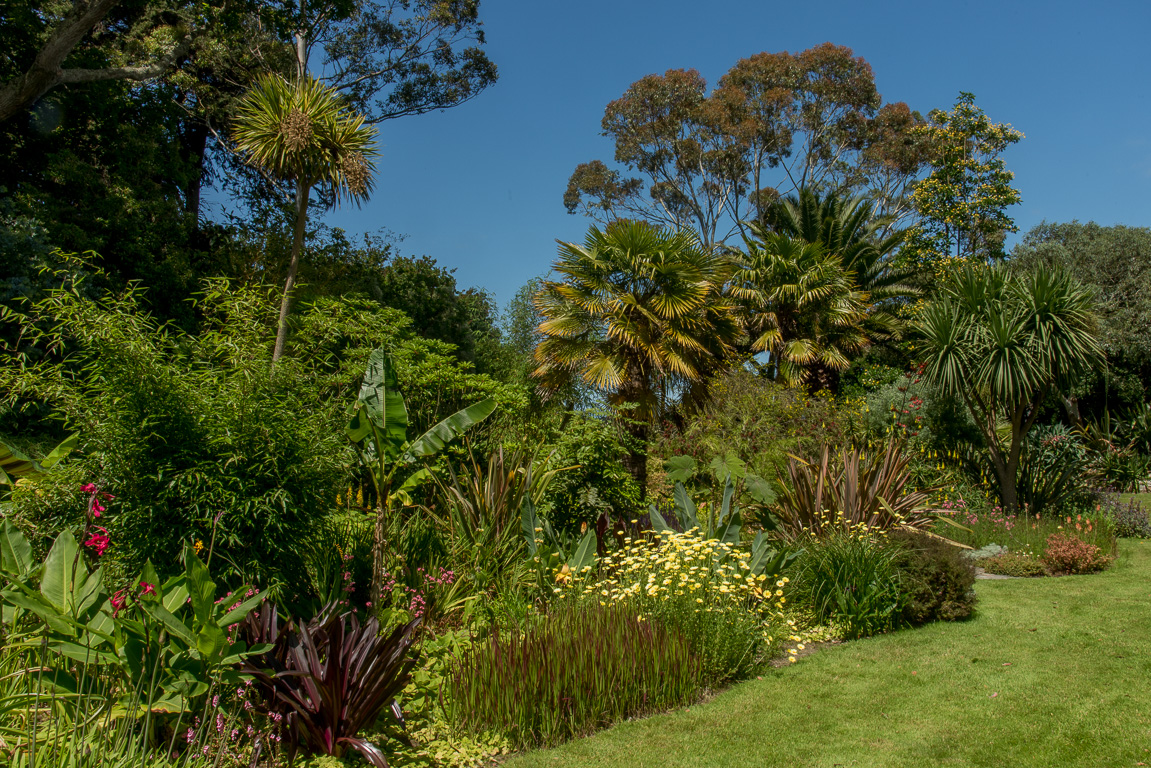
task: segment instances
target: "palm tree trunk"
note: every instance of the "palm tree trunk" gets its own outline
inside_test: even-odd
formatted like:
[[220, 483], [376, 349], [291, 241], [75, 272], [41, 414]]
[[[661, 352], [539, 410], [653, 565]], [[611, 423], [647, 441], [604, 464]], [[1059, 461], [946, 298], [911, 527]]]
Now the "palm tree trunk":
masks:
[[647, 462], [648, 424], [643, 422], [635, 421], [629, 421], [625, 428], [629, 436], [628, 454], [624, 458], [624, 467], [635, 480], [639, 488], [641, 502], [646, 501], [647, 479]]
[[306, 232], [307, 215], [310, 192], [310, 185], [297, 181], [296, 202], [296, 212], [292, 250], [280, 309], [277, 333], [273, 355], [273, 366], [282, 356], [286, 340], [288, 319], [290, 311], [292, 294], [298, 269]]

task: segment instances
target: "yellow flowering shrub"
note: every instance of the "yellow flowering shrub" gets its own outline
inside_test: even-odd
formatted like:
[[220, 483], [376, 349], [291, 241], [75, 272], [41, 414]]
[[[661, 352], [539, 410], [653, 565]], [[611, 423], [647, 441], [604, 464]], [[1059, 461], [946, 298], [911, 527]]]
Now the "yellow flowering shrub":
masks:
[[602, 558], [597, 579], [588, 574], [563, 584], [562, 596], [608, 605], [627, 604], [643, 620], [655, 621], [682, 634], [703, 659], [706, 678], [713, 684], [746, 675], [778, 650], [787, 632], [781, 613], [786, 603], [787, 578], [752, 574], [748, 562], [750, 554], [730, 544], [703, 538], [697, 529], [682, 533], [668, 531], [636, 539], [625, 539], [625, 548]]

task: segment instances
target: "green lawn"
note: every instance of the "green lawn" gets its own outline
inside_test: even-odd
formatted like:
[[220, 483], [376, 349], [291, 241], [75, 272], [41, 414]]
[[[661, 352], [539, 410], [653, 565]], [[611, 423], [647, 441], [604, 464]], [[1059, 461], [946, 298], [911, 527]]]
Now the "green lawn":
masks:
[[543, 766], [626, 768], [693, 766], [827, 766], [989, 766], [1151, 766], [1151, 542], [1123, 541], [1113, 570], [1092, 576], [976, 582], [980, 598], [978, 617], [966, 623], [936, 625], [823, 649], [798, 663], [733, 688], [704, 705], [626, 724], [553, 750], [530, 753], [508, 762], [508, 768]]

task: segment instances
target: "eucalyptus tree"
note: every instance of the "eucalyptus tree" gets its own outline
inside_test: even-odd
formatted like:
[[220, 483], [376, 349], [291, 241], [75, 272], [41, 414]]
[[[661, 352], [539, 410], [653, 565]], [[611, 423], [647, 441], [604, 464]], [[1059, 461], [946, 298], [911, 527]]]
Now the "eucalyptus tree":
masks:
[[[965, 265], [949, 274], [942, 287], [942, 295], [925, 309], [917, 325], [924, 340], [925, 378], [946, 392], [962, 399], [982, 434], [999, 483], [1002, 501], [1007, 510], [1018, 507], [1017, 479], [1024, 440], [1049, 392], [1067, 389], [1079, 375], [1102, 362], [1103, 356], [1094, 308], [1095, 293], [1060, 269], [1040, 265], [1027, 272], [977, 265]], [[1005, 424], [1010, 437], [1000, 438], [999, 429]]]
[[731, 270], [729, 263], [687, 231], [672, 231], [640, 221], [618, 220], [602, 229], [591, 227], [583, 244], [561, 242], [553, 269], [563, 279], [542, 281], [533, 301], [543, 319], [539, 325], [540, 339], [534, 354], [537, 365], [534, 374], [543, 393], [555, 392], [576, 378], [606, 395], [612, 405], [634, 404], [627, 426], [632, 442], [627, 464], [642, 491], [646, 485], [646, 444], [649, 424], [663, 413], [676, 393], [685, 397], [700, 396], [707, 378], [729, 360], [742, 333], [734, 304], [723, 290]]
[[345, 198], [358, 202], [366, 199], [372, 188], [373, 160], [376, 155], [375, 130], [366, 124], [363, 117], [350, 111], [336, 92], [306, 75], [292, 83], [276, 75], [262, 77], [240, 105], [232, 131], [237, 149], [254, 165], [274, 181], [290, 183], [294, 194], [294, 223], [292, 248], [280, 310], [272, 365], [283, 355], [292, 295], [305, 238], [309, 204], [313, 189], [317, 189], [326, 200], [335, 205]]
[[770, 231], [758, 224], [749, 224], [749, 233], [745, 238], [746, 253], [736, 256], [738, 265], [731, 279], [731, 295], [741, 302], [744, 322], [749, 333], [752, 351], [770, 353], [769, 364], [775, 375], [789, 385], [805, 384], [813, 390], [835, 387], [839, 373], [850, 364], [851, 357], [863, 351], [870, 341], [864, 325], [867, 315], [867, 296], [857, 288], [852, 274], [837, 255], [829, 252], [821, 243]]

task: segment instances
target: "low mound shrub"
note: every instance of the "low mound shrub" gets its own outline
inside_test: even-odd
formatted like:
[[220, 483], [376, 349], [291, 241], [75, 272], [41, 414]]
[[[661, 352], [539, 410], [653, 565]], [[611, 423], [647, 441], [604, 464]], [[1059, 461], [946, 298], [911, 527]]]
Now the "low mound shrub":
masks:
[[975, 564], [963, 555], [963, 550], [943, 540], [921, 533], [899, 531], [890, 533], [889, 540], [898, 549], [894, 561], [906, 599], [901, 615], [903, 622], [914, 626], [939, 620], [952, 621], [967, 619], [972, 613], [976, 600], [974, 588]]
[[1045, 552], [1042, 557], [1044, 563], [1054, 575], [1081, 574], [1101, 571], [1109, 566], [1113, 558], [1096, 545], [1085, 542], [1078, 538], [1067, 534], [1055, 533], [1048, 538]]
[[1043, 561], [1038, 558], [1022, 553], [1003, 552], [997, 555], [977, 561], [978, 565], [988, 573], [999, 575], [1018, 577], [1034, 577], [1045, 576], [1047, 571]]
[[1147, 510], [1135, 499], [1131, 499], [1127, 503], [1123, 503], [1113, 496], [1109, 496], [1101, 503], [1101, 508], [1114, 522], [1116, 536], [1130, 538], [1151, 538], [1151, 523]]

